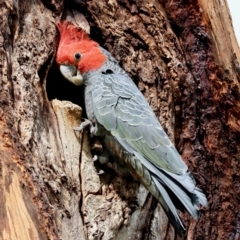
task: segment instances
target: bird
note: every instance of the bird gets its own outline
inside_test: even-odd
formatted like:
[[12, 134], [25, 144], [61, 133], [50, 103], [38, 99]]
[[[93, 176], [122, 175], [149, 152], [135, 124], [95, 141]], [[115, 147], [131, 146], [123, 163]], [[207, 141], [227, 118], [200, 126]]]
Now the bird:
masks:
[[[180, 237], [186, 233], [186, 227], [179, 215], [178, 210], [183, 211], [187, 211], [195, 220], [200, 216], [200, 205], [207, 207], [207, 199], [202, 190], [197, 187], [193, 176], [179, 154], [160, 124], [144, 96], [126, 72], [120, 66], [115, 58], [95, 41], [91, 39], [85, 31], [73, 25], [72, 23], [65, 20], [58, 23], [57, 25], [60, 35], [59, 44], [56, 55], [56, 61], [63, 76], [69, 81], [78, 86], [84, 86], [84, 99], [87, 116], [87, 120], [74, 130], [80, 131], [89, 125], [91, 135], [100, 137], [103, 143], [104, 151], [124, 162], [132, 175], [156, 198], [163, 208], [170, 222]], [[99, 159], [103, 159], [108, 154], [103, 154]]]

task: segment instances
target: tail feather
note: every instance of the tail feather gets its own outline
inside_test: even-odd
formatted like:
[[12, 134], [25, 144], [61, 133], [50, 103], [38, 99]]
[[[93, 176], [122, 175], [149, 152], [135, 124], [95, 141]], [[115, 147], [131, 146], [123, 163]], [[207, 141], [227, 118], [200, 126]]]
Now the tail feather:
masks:
[[[206, 197], [200, 189], [196, 187], [195, 181], [193, 177], [189, 171], [185, 172], [181, 175], [172, 173], [165, 170], [157, 167], [141, 155], [136, 152], [134, 152], [135, 155], [140, 161], [148, 170], [159, 192], [160, 196], [159, 202], [161, 203], [173, 226], [177, 229], [178, 233], [180, 232], [184, 232], [185, 228], [183, 223], [178, 214], [175, 206], [180, 206], [180, 210], [185, 209], [190, 213], [195, 220], [199, 217], [199, 212], [200, 204], [207, 207], [207, 201]], [[164, 201], [168, 207], [164, 206], [163, 203]], [[171, 200], [177, 200], [176, 202]]]
[[186, 230], [185, 226], [178, 214], [178, 212], [176, 208], [168, 194], [164, 187], [162, 186], [158, 180], [158, 179], [153, 176], [152, 178], [160, 193], [158, 199], [158, 200], [161, 204], [169, 220], [180, 237], [185, 234]]
[[[205, 195], [202, 191], [202, 190], [196, 187], [195, 179], [194, 179], [192, 175], [189, 171], [184, 174], [186, 175], [183, 181], [182, 180], [181, 178], [179, 181], [179, 175], [168, 172], [164, 170], [160, 170], [159, 168], [159, 171], [165, 173], [165, 176], [170, 179], [181, 188], [184, 192], [190, 196], [193, 205], [196, 205], [196, 208], [199, 208], [200, 203], [203, 206], [207, 207], [207, 200]], [[193, 185], [194, 183], [194, 188], [189, 189], [191, 188], [188, 187], [191, 180]]]
[[182, 236], [186, 230], [183, 222], [178, 214], [178, 209], [182, 211], [186, 210], [196, 219], [198, 218], [200, 205], [207, 206], [207, 201], [206, 197], [200, 189], [196, 187], [196, 183], [193, 177], [189, 171], [183, 171], [182, 174], [175, 174], [159, 167], [158, 167], [144, 157], [138, 152], [130, 148], [126, 145], [124, 141], [120, 141], [121, 145], [129, 152], [134, 154], [125, 159], [128, 164], [133, 167], [134, 176], [136, 176], [141, 182], [159, 201], [168, 217], [170, 222], [176, 230], [179, 235]]
[[180, 200], [186, 209], [192, 216], [196, 220], [199, 216], [199, 212], [200, 198], [202, 203], [204, 203], [204, 194], [199, 192], [197, 188], [197, 191], [196, 188], [192, 191], [191, 192], [187, 189], [183, 187], [183, 183], [175, 179], [173, 174], [169, 175], [164, 171], [159, 170], [158, 179], [163, 185], [171, 191], [172, 191], [175, 196]]
[[196, 187], [195, 190], [195, 194], [197, 195], [199, 202], [202, 206], [207, 207], [208, 206], [207, 199], [205, 195], [202, 191], [202, 190]]

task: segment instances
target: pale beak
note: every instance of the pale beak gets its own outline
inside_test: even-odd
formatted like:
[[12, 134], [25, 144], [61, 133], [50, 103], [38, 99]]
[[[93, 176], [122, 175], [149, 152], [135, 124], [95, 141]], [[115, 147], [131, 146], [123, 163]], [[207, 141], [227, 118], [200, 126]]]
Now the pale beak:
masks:
[[68, 80], [74, 84], [78, 86], [83, 85], [83, 77], [79, 71], [75, 66], [69, 65], [60, 65], [60, 70], [63, 76]]

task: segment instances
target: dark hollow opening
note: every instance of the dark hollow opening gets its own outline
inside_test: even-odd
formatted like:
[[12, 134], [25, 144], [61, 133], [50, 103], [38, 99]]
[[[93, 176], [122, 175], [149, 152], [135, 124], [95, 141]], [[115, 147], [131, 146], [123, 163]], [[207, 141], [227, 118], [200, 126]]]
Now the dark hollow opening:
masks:
[[77, 86], [65, 79], [62, 75], [59, 69], [59, 67], [55, 62], [50, 69], [47, 77], [46, 86], [47, 95], [49, 100], [50, 101], [54, 99], [63, 100], [69, 101], [80, 106], [83, 110], [83, 115], [82, 117], [86, 118], [86, 114], [84, 104], [84, 87], [82, 86]]

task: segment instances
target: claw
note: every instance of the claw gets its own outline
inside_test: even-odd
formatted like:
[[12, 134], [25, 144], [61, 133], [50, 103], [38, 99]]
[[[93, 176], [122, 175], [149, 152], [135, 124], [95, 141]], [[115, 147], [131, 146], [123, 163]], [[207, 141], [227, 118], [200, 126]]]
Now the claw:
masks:
[[101, 170], [96, 174], [101, 175], [105, 173], [103, 170]]
[[90, 126], [92, 129], [93, 126], [91, 121], [87, 119], [84, 119], [84, 122], [81, 123], [79, 127], [74, 127], [73, 129], [76, 131], [82, 132], [85, 128]]
[[104, 164], [108, 162], [109, 162], [109, 157], [110, 157], [108, 152], [104, 151], [102, 154], [98, 155], [94, 155], [93, 160], [94, 162], [97, 161], [102, 164]]

